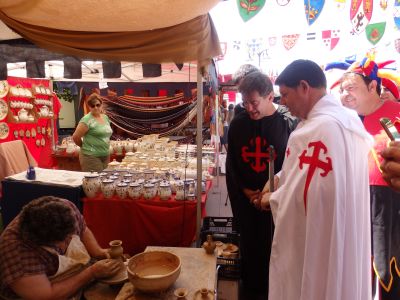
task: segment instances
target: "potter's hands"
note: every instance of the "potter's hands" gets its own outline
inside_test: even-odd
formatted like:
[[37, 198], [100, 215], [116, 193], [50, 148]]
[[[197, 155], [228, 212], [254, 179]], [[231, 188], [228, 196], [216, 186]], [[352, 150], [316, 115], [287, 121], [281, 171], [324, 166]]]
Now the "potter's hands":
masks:
[[391, 141], [389, 147], [383, 150], [381, 154], [384, 159], [380, 167], [382, 171], [382, 176], [387, 183], [395, 190], [400, 191], [400, 142]]
[[[270, 190], [270, 178], [265, 185], [262, 191], [262, 193], [268, 193], [272, 192]], [[279, 177], [275, 175], [274, 178], [274, 192], [277, 188], [279, 183]]]
[[106, 259], [98, 261], [91, 266], [90, 266], [93, 278], [97, 279], [102, 278], [110, 277], [114, 275], [118, 272], [121, 267], [121, 262], [120, 260], [112, 259]]
[[111, 257], [109, 253], [109, 249], [105, 249], [101, 248], [102, 249], [99, 249], [98, 253], [96, 253], [95, 257], [98, 259], [110, 259]]
[[258, 208], [260, 195], [260, 190], [254, 190], [256, 191], [249, 189], [245, 188], [244, 187], [243, 192], [248, 199], [250, 203], [254, 205], [257, 209]]

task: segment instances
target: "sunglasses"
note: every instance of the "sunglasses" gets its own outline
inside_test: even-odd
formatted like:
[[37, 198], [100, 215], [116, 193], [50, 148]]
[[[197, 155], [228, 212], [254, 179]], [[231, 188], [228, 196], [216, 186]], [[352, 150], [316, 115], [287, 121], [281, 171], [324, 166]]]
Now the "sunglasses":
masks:
[[98, 107], [102, 106], [101, 105], [101, 103], [98, 103], [94, 105], [90, 105], [91, 108]]

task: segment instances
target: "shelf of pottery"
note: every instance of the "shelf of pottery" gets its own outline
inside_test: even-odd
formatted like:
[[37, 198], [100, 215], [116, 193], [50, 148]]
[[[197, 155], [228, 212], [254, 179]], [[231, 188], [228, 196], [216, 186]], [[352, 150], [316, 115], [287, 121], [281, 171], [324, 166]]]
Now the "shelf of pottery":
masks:
[[[32, 85], [32, 88], [25, 88], [20, 85], [10, 86], [6, 80], [0, 82], [0, 139], [6, 139], [10, 133], [10, 129], [8, 124], [36, 124], [39, 119], [53, 119], [54, 115], [53, 108], [53, 94], [50, 89], [41, 85]], [[51, 136], [51, 129], [44, 126], [35, 126], [28, 129], [24, 128], [14, 129], [13, 134], [15, 139], [20, 138], [36, 138], [37, 135], [46, 135]], [[44, 146], [45, 140], [43, 137], [36, 140], [36, 146]]]
[[[83, 188], [88, 198], [94, 197], [100, 191], [105, 198], [112, 198], [115, 194], [120, 198], [127, 198], [138, 199], [142, 197], [145, 199], [151, 199], [158, 197], [162, 200], [168, 200], [173, 193], [175, 200], [195, 200], [197, 170], [196, 145], [190, 145], [178, 146], [177, 142], [173, 141], [169, 141], [169, 138], [160, 138], [155, 134], [151, 135], [146, 135], [136, 140], [122, 140], [112, 141], [110, 147], [110, 153], [121, 153], [125, 152], [125, 156], [120, 163], [115, 160], [110, 162], [107, 169], [103, 172], [99, 174], [91, 174], [85, 177], [83, 181]], [[214, 164], [208, 153], [213, 153], [211, 147], [205, 147], [202, 162], [202, 192], [206, 193], [206, 181], [212, 179], [209, 170]], [[184, 148], [186, 151], [179, 151]]]

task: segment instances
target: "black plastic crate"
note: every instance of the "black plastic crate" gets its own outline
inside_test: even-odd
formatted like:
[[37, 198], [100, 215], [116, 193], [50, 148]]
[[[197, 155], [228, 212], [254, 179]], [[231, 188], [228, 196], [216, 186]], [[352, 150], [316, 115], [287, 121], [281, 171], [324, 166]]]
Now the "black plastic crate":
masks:
[[[232, 226], [233, 222], [233, 218], [231, 217], [223, 218], [225, 217], [206, 217], [203, 221], [203, 225], [200, 236], [202, 243], [207, 240], [207, 235], [212, 235], [214, 241], [220, 241], [224, 243], [232, 243], [239, 246], [240, 242], [240, 237], [238, 233], [234, 231]], [[240, 279], [240, 265], [241, 267], [240, 258], [240, 251], [238, 258], [226, 258], [221, 256], [217, 256], [217, 265], [219, 266], [218, 273], [219, 278], [230, 279]]]

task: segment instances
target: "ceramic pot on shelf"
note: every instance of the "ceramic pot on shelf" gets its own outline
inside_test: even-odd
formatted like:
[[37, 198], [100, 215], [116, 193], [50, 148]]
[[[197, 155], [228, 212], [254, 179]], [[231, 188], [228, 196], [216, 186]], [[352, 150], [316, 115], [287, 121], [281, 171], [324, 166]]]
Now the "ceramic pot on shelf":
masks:
[[121, 182], [117, 184], [116, 189], [115, 188], [116, 193], [120, 199], [123, 199], [127, 197], [128, 191], [128, 184], [123, 182]]
[[149, 169], [145, 169], [143, 173], [144, 173], [144, 179], [146, 180], [150, 180], [154, 179], [154, 171]]
[[114, 195], [115, 190], [115, 186], [114, 181], [110, 179], [105, 179], [107, 180], [103, 180], [101, 184], [101, 190], [103, 194], [104, 198], [109, 199]]
[[18, 117], [21, 122], [25, 122], [28, 121], [28, 111], [23, 108], [21, 109], [20, 109], [18, 113]]
[[132, 182], [131, 184], [130, 182], [128, 189], [128, 193], [129, 197], [135, 200], [139, 199], [142, 193], [142, 185], [140, 183], [136, 182]]
[[41, 107], [40, 110], [40, 116], [43, 117], [48, 117], [49, 112], [49, 108], [45, 105]]
[[143, 187], [144, 187], [143, 195], [146, 200], [150, 200], [154, 198], [156, 195], [156, 188], [154, 184], [150, 183], [145, 183]]
[[167, 181], [162, 181], [159, 186], [159, 191], [160, 199], [162, 200], [166, 200], [170, 199], [172, 193], [171, 190], [171, 186], [169, 182]]
[[109, 242], [110, 249], [109, 250], [110, 258], [113, 259], [122, 259], [123, 253], [122, 241], [120, 240], [114, 240]]
[[82, 181], [82, 186], [85, 193], [88, 198], [94, 198], [100, 189], [101, 184], [100, 177], [97, 173], [91, 173], [86, 175], [85, 175]]
[[185, 192], [184, 185], [183, 181], [178, 180], [178, 181], [175, 182], [175, 187], [176, 191], [175, 200], [185, 200]]

